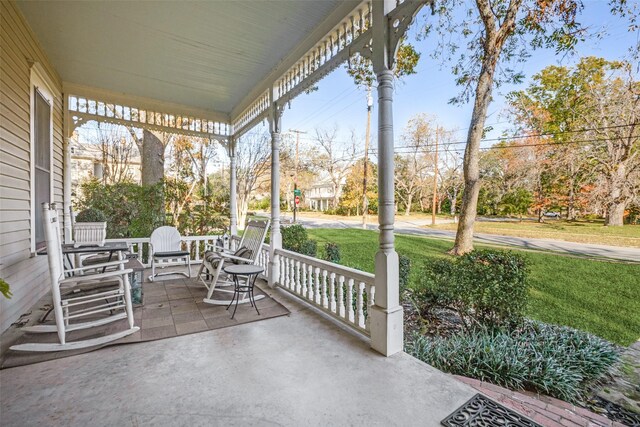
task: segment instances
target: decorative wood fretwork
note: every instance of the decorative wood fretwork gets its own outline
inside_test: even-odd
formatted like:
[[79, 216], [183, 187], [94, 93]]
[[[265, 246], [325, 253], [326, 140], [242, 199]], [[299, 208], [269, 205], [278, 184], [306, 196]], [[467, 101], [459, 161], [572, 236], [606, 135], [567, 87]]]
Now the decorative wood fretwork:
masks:
[[69, 112], [76, 124], [92, 120], [167, 132], [184, 134], [193, 136], [211, 138], [225, 138], [230, 135], [230, 125], [224, 122], [211, 120], [205, 118], [139, 108], [132, 105], [123, 105], [99, 99], [74, 95], [68, 95], [67, 99]]
[[271, 101], [270, 90], [267, 89], [248, 106], [233, 122], [233, 130], [234, 134], [239, 134], [246, 129], [252, 127], [264, 118], [265, 114], [270, 107]]
[[370, 38], [370, 30], [372, 19], [372, 7], [371, 2], [366, 2], [346, 17], [332, 30], [275, 82], [274, 89], [274, 102], [287, 103], [302, 92], [308, 89], [341, 64], [347, 61], [365, 45]]

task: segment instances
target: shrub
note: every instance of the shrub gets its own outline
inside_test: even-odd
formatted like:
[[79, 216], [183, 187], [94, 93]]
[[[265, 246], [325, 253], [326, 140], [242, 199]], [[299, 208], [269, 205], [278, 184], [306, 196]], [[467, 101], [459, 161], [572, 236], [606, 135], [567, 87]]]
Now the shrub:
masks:
[[338, 244], [333, 242], [327, 242], [325, 245], [325, 254], [324, 258], [325, 260], [336, 264], [340, 264], [341, 257], [340, 248]]
[[89, 222], [106, 222], [107, 219], [104, 213], [100, 210], [92, 208], [87, 208], [78, 213], [75, 219], [76, 222], [82, 222], [80, 223]]
[[460, 315], [466, 327], [476, 323], [495, 326], [517, 323], [523, 318], [528, 300], [527, 269], [525, 259], [521, 256], [508, 251], [488, 250], [477, 250], [452, 260], [448, 259], [437, 260], [427, 265], [420, 279], [420, 296], [424, 304], [453, 309]]
[[10, 286], [5, 280], [0, 278], [0, 294], [2, 294], [5, 298], [9, 299], [12, 297], [12, 293], [10, 290]]
[[285, 227], [281, 227], [282, 243], [282, 247], [285, 249], [300, 253], [304, 255], [313, 256], [317, 256], [317, 242], [313, 240], [309, 240], [307, 232], [304, 226], [297, 224]]
[[298, 224], [295, 224], [290, 226], [281, 226], [282, 245], [284, 249], [299, 252], [301, 247], [308, 239], [308, 235], [306, 230], [303, 226]]
[[530, 321], [526, 321], [519, 327], [510, 332], [494, 329], [478, 327], [447, 338], [441, 337], [430, 338], [418, 336], [408, 342], [406, 351], [421, 360], [448, 373], [466, 376], [500, 385], [513, 390], [528, 390], [543, 393], [567, 401], [576, 402], [583, 398], [593, 383], [610, 370], [620, 356], [614, 344], [584, 332], [569, 328]]
[[149, 237], [154, 229], [164, 224], [163, 185], [159, 184], [152, 186], [142, 186], [130, 183], [125, 183], [106, 185], [94, 180], [84, 182], [81, 186], [82, 197], [78, 204], [80, 209], [92, 208], [100, 210], [105, 214], [107, 223], [107, 238], [145, 237]]
[[317, 241], [313, 240], [306, 240], [302, 245], [300, 248], [299, 253], [312, 257], [316, 257], [317, 255]]
[[411, 268], [411, 259], [405, 255], [399, 254], [399, 288], [400, 296], [402, 296], [406, 290], [409, 283], [409, 279]]

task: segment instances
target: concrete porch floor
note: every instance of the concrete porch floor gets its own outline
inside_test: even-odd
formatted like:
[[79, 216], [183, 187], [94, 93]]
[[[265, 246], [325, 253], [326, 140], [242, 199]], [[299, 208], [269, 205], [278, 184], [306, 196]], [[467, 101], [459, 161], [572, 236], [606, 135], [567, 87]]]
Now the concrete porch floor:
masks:
[[108, 347], [86, 354], [0, 371], [0, 423], [4, 426], [38, 425], [57, 426], [159, 425], [163, 426], [236, 425], [333, 425], [434, 426], [477, 393], [470, 387], [404, 353], [386, 359], [372, 351], [362, 338], [342, 328], [281, 290], [272, 291], [260, 286], [291, 310], [292, 315], [233, 327], [151, 342]]

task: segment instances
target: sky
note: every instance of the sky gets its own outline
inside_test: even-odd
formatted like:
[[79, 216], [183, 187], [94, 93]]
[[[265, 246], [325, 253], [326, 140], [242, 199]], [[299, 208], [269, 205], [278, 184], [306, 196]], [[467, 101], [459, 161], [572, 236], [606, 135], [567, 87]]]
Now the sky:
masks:
[[[434, 38], [418, 41], [415, 36], [427, 18], [421, 13], [410, 29], [408, 40], [421, 55], [416, 74], [404, 78], [396, 84], [394, 99], [394, 130], [396, 142], [408, 120], [419, 112], [436, 116], [440, 124], [449, 130], [457, 129], [455, 140], [464, 142], [472, 111], [472, 99], [468, 104], [455, 106], [447, 103], [458, 91], [448, 65], [443, 66], [429, 56], [434, 46]], [[312, 144], [316, 128], [330, 128], [337, 125], [339, 132], [338, 140], [349, 141], [352, 128], [364, 140], [366, 121], [366, 95], [364, 90], [357, 88], [343, 65], [317, 84], [318, 90], [307, 95], [299, 95], [283, 113], [283, 130], [295, 129], [308, 132], [300, 136], [302, 144]], [[579, 44], [573, 56], [557, 57], [554, 51], [544, 50], [533, 51], [530, 60], [521, 66], [526, 75], [525, 82], [519, 86], [506, 85], [493, 91], [494, 100], [490, 106], [486, 126], [493, 126], [493, 130], [487, 134], [486, 138], [500, 137], [509, 125], [505, 112], [505, 95], [512, 90], [525, 88], [534, 74], [551, 64], [571, 66], [584, 56], [599, 56], [611, 60], [625, 58], [629, 48], [638, 42], [638, 32], [628, 32], [628, 20], [610, 14], [607, 0], [587, 0], [579, 22], [593, 29], [607, 32], [606, 36], [599, 40], [591, 40]], [[374, 139], [377, 128], [377, 95], [374, 89], [374, 109], [372, 117], [372, 135]], [[260, 132], [259, 128], [252, 132]]]

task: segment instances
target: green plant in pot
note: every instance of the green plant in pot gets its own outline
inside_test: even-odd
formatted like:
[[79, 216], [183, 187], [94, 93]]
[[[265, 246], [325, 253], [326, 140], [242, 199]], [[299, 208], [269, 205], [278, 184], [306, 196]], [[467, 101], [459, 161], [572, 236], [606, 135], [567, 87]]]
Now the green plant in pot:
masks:
[[104, 246], [106, 235], [106, 216], [102, 211], [92, 208], [88, 208], [77, 214], [73, 228], [74, 236], [74, 247], [87, 246]]

